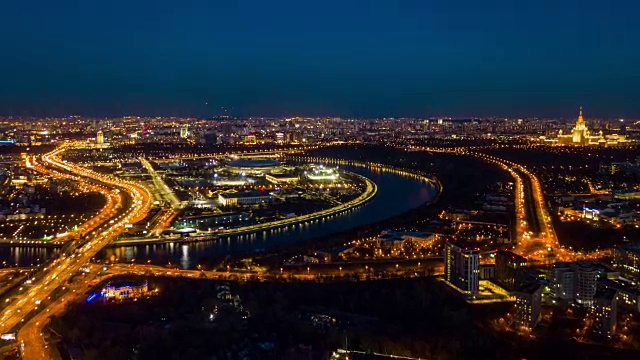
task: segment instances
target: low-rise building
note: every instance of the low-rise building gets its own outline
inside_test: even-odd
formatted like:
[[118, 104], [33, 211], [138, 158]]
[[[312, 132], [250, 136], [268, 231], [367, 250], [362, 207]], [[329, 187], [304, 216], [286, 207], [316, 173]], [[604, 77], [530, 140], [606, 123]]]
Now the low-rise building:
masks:
[[252, 205], [264, 203], [268, 203], [272, 202], [275, 198], [273, 194], [259, 191], [242, 191], [244, 192], [223, 193], [219, 195], [218, 200], [222, 206], [227, 206], [248, 205]]
[[298, 175], [290, 174], [278, 174], [274, 173], [272, 174], [266, 174], [265, 177], [266, 180], [272, 183], [277, 184], [289, 183], [290, 184], [297, 183], [300, 179]]
[[113, 284], [107, 284], [101, 291], [100, 296], [108, 300], [122, 300], [130, 298], [134, 298], [146, 295], [149, 291], [148, 284], [147, 282], [137, 285], [126, 282], [121, 283]]

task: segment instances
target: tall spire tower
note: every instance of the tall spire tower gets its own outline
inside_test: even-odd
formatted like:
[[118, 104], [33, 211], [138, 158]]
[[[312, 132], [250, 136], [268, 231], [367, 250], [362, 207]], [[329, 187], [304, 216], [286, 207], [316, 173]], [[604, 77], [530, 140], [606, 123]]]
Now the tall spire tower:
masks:
[[577, 119], [576, 125], [583, 124], [584, 124], [583, 112], [582, 105], [580, 108], [579, 115]]
[[580, 107], [580, 111], [575, 126], [572, 130], [572, 143], [577, 144], [584, 145], [588, 140], [589, 132], [584, 121], [582, 107]]

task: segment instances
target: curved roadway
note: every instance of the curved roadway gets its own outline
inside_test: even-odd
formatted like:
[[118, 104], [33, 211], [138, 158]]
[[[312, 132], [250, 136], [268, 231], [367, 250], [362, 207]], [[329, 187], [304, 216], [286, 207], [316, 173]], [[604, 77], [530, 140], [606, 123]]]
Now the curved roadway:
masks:
[[[122, 232], [126, 224], [133, 223], [144, 218], [151, 207], [151, 196], [145, 188], [134, 182], [117, 179], [111, 176], [104, 175], [61, 161], [58, 156], [66, 149], [64, 145], [48, 154], [42, 156], [42, 166], [52, 171], [56, 171], [73, 175], [86, 184], [100, 184], [108, 191], [107, 197], [116, 196], [122, 200], [126, 192], [129, 198], [128, 204], [115, 213], [114, 217], [99, 217], [94, 219], [94, 223], [87, 225], [85, 231], [90, 232], [92, 228], [105, 227], [104, 231], [97, 233], [91, 233], [85, 241], [75, 243], [74, 253], [55, 260], [46, 268], [36, 274], [29, 288], [20, 296], [20, 300], [10, 303], [2, 311], [0, 319], [0, 333], [8, 332], [20, 326], [27, 318], [28, 314], [33, 314], [34, 318], [18, 332], [18, 340], [21, 346], [22, 358], [27, 359], [46, 359], [50, 357], [48, 351], [40, 333], [38, 319], [43, 318], [42, 312], [45, 308], [54, 309], [63, 305], [60, 300], [48, 301], [55, 289], [64, 285], [82, 266], [86, 265], [95, 254]], [[107, 212], [113, 209], [102, 210]]]

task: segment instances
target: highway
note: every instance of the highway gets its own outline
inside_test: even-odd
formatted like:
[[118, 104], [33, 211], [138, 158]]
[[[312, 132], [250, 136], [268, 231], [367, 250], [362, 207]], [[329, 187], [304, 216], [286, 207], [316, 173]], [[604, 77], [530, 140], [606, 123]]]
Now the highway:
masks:
[[570, 255], [559, 244], [545, 201], [544, 195], [538, 178], [524, 166], [511, 161], [482, 153], [472, 152], [464, 150], [463, 155], [472, 156], [501, 167], [510, 173], [515, 181], [516, 227], [516, 243], [515, 251], [522, 254], [531, 260], [544, 261], [552, 251], [563, 258]]
[[[454, 148], [439, 148], [415, 146], [409, 150], [448, 153], [474, 157], [486, 162], [497, 166], [510, 173], [515, 181], [515, 215], [516, 219], [515, 234], [516, 243], [514, 251], [522, 254], [530, 260], [539, 261], [546, 261], [550, 255], [554, 255], [557, 261], [571, 261], [578, 258], [579, 254], [574, 253], [560, 245], [555, 232], [552, 221], [545, 202], [545, 198], [538, 178], [524, 166], [511, 161], [462, 147]], [[531, 224], [526, 221], [528, 217], [534, 217], [538, 232], [534, 233]]]
[[[95, 172], [63, 161], [59, 157], [65, 149], [65, 145], [40, 158], [32, 157], [28, 159], [28, 166], [40, 172], [59, 178], [69, 178], [80, 182], [82, 191], [100, 191], [107, 199], [107, 205], [94, 217], [79, 227], [78, 233], [84, 237], [84, 241], [72, 241], [74, 251], [50, 262], [44, 270], [36, 274], [31, 285], [14, 302], [10, 302], [0, 313], [0, 332], [9, 332], [21, 326], [18, 335], [23, 359], [49, 359], [52, 354], [42, 335], [42, 329], [49, 316], [63, 314], [70, 301], [78, 301], [87, 286], [81, 281], [69, 285], [68, 281], [82, 266], [89, 266], [91, 276], [100, 270], [94, 265], [88, 265], [92, 257], [102, 248], [114, 240], [124, 229], [125, 225], [134, 223], [144, 218], [151, 207], [152, 196], [142, 185]], [[550, 253], [555, 252], [558, 260], [576, 259], [576, 255], [560, 246], [553, 227], [538, 178], [524, 166], [507, 160], [464, 148], [437, 148], [415, 147], [420, 151], [445, 152], [474, 157], [500, 167], [511, 174], [515, 182], [516, 226], [516, 251], [535, 261], [542, 260]], [[259, 281], [322, 281], [322, 274], [305, 273], [259, 273], [231, 272], [168, 269], [163, 267], [133, 264], [110, 264], [108, 276], [131, 274], [147, 276], [167, 276], [216, 279], [230, 281], [254, 280]], [[378, 164], [325, 158], [291, 157], [303, 161], [317, 161], [384, 169], [417, 177], [433, 183], [438, 181], [428, 175]], [[140, 160], [152, 176], [157, 188], [162, 191], [175, 210], [178, 199], [155, 171], [149, 169], [152, 165], [145, 159]], [[259, 224], [245, 230], [250, 231], [309, 220], [304, 216], [277, 223]], [[362, 201], [375, 192], [375, 184], [367, 183], [367, 192], [355, 200]], [[349, 280], [366, 280], [381, 278], [360, 274]], [[353, 205], [348, 203], [326, 211], [340, 212]], [[174, 214], [173, 210], [162, 217], [162, 223], [170, 222]], [[61, 288], [63, 292], [53, 297], [54, 290]], [[532, 217], [537, 224], [534, 232], [531, 226]], [[346, 280], [341, 267], [337, 275]], [[318, 213], [305, 215], [311, 219]], [[402, 276], [412, 276], [405, 271]], [[29, 313], [34, 315], [30, 318], [26, 317]]]
[[[390, 272], [373, 272], [371, 267], [360, 264], [355, 272], [351, 267], [343, 271], [342, 267], [337, 264], [331, 268], [316, 269], [312, 272], [292, 273], [281, 269], [280, 273], [227, 271], [211, 271], [172, 269], [160, 266], [140, 264], [113, 264], [108, 266], [108, 271], [104, 274], [102, 265], [90, 264], [85, 267], [89, 270], [82, 279], [66, 285], [65, 292], [42, 311], [38, 313], [25, 324], [20, 330], [17, 337], [20, 342], [21, 350], [24, 359], [41, 359], [60, 358], [56, 349], [49, 346], [43, 335], [43, 327], [51, 316], [62, 316], [70, 305], [84, 300], [87, 292], [95, 290], [86, 288], [93, 278], [100, 275], [100, 283], [116, 276], [126, 275], [204, 279], [227, 281], [311, 281], [315, 282], [332, 281], [371, 281], [399, 277], [405, 278], [429, 276], [442, 274], [443, 270], [441, 258], [435, 259], [425, 259], [422, 264], [405, 264], [399, 267], [390, 266]], [[434, 272], [427, 273], [427, 265], [437, 261], [438, 266], [433, 267]], [[377, 262], [373, 261], [366, 264], [374, 264]]]
[[[96, 253], [122, 232], [127, 224], [135, 223], [145, 217], [151, 206], [151, 197], [147, 189], [136, 183], [119, 179], [112, 176], [104, 175], [61, 161], [59, 155], [66, 149], [64, 145], [49, 153], [42, 156], [42, 164], [32, 166], [42, 166], [42, 170], [70, 174], [86, 185], [93, 184], [98, 184], [109, 191], [108, 196], [116, 196], [125, 204], [119, 211], [115, 203], [111, 203], [109, 208], [105, 207], [106, 212], [91, 223], [87, 223], [83, 231], [87, 236], [86, 240], [74, 242], [71, 255], [65, 254], [47, 264], [42, 271], [35, 274], [31, 284], [19, 297], [17, 301], [11, 302], [0, 312], [0, 333], [8, 332], [22, 324], [29, 313], [34, 313], [36, 319], [41, 317], [37, 314], [42, 312], [44, 306], [50, 309], [55, 309], [61, 305], [59, 300], [48, 302], [49, 298], [54, 290], [63, 285], [83, 266], [87, 264]], [[18, 335], [24, 359], [44, 359], [50, 357], [42, 355], [47, 353], [46, 349], [39, 347], [39, 342], [34, 342], [34, 334], [30, 332], [26, 333], [23, 331]], [[108, 214], [114, 214], [110, 218]]]
[[[63, 172], [59, 171], [55, 168], [49, 167], [40, 164], [35, 156], [30, 159], [27, 157], [27, 166], [41, 173], [57, 179], [61, 179], [65, 178], [78, 181], [80, 190], [86, 192], [97, 192], [102, 193], [106, 200], [105, 206], [92, 218], [88, 221], [82, 224], [75, 230], [75, 235], [84, 236], [95, 230], [106, 219], [114, 215], [122, 206], [122, 198], [115, 189], [110, 189], [98, 183], [85, 181], [79, 176], [73, 173], [67, 171]], [[72, 238], [74, 234], [69, 233], [58, 234], [53, 241], [59, 242], [68, 240]]]
[[[560, 251], [561, 247], [558, 241], [545, 201], [544, 195], [539, 181], [537, 177], [525, 167], [519, 164], [503, 159], [484, 154], [474, 153], [474, 156], [478, 157], [487, 161], [493, 162], [507, 168], [516, 179], [517, 199], [518, 209], [516, 214], [521, 224], [517, 224], [518, 228], [523, 230], [522, 235], [517, 238], [518, 243], [515, 250], [531, 258], [541, 259], [552, 251]], [[533, 217], [531, 225], [526, 222], [527, 214], [527, 210], [529, 213], [528, 218]], [[526, 183], [522, 178], [522, 174], [526, 179]]]

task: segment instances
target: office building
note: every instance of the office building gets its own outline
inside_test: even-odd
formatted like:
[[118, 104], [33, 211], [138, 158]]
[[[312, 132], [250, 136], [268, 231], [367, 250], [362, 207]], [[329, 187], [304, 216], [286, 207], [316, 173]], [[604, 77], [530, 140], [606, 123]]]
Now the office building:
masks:
[[463, 292], [470, 294], [474, 294], [478, 292], [479, 286], [479, 248], [470, 245], [459, 243], [445, 242], [445, 280]]
[[98, 131], [96, 135], [96, 144], [100, 145], [104, 144], [104, 135], [102, 131]]
[[597, 291], [593, 298], [593, 306], [590, 312], [592, 316], [593, 324], [592, 329], [596, 335], [603, 337], [610, 337], [615, 332], [617, 317], [617, 290], [609, 288], [607, 289], [602, 289]]
[[495, 282], [509, 290], [514, 290], [516, 287], [516, 279], [518, 270], [526, 266], [526, 260], [525, 258], [510, 251], [498, 251], [495, 256]]

